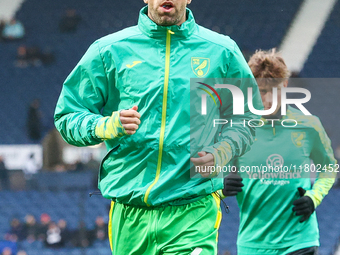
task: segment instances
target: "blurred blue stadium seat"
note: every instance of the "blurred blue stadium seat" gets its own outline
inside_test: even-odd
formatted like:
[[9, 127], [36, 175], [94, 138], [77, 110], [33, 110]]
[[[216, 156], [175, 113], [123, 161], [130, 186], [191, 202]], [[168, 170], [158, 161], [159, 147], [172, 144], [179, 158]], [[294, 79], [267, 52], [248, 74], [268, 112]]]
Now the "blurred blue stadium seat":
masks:
[[[36, 176], [37, 188], [40, 190], [65, 190], [74, 189], [76, 190], [82, 188], [88, 189], [92, 187], [93, 183], [93, 172], [77, 172], [73, 173], [67, 172], [43, 172]], [[50, 199], [53, 201], [53, 198]]]
[[11, 249], [13, 253], [16, 253], [17, 251], [17, 243], [9, 241], [6, 241], [0, 240], [0, 251], [2, 254], [3, 249], [7, 247]]
[[[0, 218], [0, 233], [5, 234], [9, 229], [9, 223], [12, 218], [17, 216], [22, 222], [27, 214], [33, 214], [39, 222], [39, 220], [42, 213], [46, 213], [50, 215], [52, 221], [57, 221], [60, 219], [65, 219], [68, 223], [68, 227], [75, 230], [78, 226], [80, 220], [84, 220], [87, 224], [87, 227], [91, 229], [94, 227], [94, 223], [97, 216], [102, 216], [107, 217], [110, 201], [100, 196], [89, 196], [90, 191], [86, 186], [81, 189], [78, 185], [79, 190], [68, 190], [63, 188], [57, 191], [52, 191], [48, 190], [44, 191], [17, 191], [13, 192], [9, 191], [0, 191], [0, 209], [1, 213]], [[77, 174], [78, 181], [86, 178], [87, 174], [85, 173], [81, 174]], [[64, 173], [65, 177], [67, 177], [68, 173]]]

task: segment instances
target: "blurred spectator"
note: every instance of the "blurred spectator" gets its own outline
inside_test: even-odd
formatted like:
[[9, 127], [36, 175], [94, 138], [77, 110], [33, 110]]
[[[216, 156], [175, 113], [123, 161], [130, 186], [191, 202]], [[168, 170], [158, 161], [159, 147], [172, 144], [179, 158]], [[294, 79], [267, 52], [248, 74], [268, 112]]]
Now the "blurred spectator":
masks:
[[62, 151], [65, 144], [65, 142], [60, 135], [56, 128], [52, 128], [45, 137], [42, 142], [43, 150], [43, 169], [48, 170], [61, 172], [66, 170], [64, 165], [63, 158], [63, 153]]
[[74, 164], [71, 165], [69, 170], [77, 172], [83, 171], [84, 169], [84, 165], [81, 161], [80, 159], [79, 159], [75, 161]]
[[68, 243], [71, 239], [72, 235], [70, 231], [69, 231], [67, 227], [67, 223], [66, 220], [62, 219], [61, 218], [58, 222], [58, 227], [60, 228], [61, 232], [62, 243], [64, 246], [69, 244]]
[[14, 18], [7, 22], [6, 22], [2, 31], [2, 38], [7, 41], [9, 41], [21, 39], [25, 36], [25, 31], [24, 27], [20, 21], [18, 21]]
[[26, 124], [29, 138], [34, 141], [37, 142], [42, 138], [42, 115], [40, 109], [40, 103], [39, 99], [34, 99], [29, 106]]
[[26, 240], [30, 242], [30, 243], [34, 242], [37, 238], [38, 234], [38, 226], [36, 222], [36, 220], [34, 216], [30, 214], [29, 214], [25, 216], [24, 231]]
[[5, 21], [4, 20], [0, 20], [0, 40], [1, 42], [3, 38], [2, 37], [2, 33], [5, 26]]
[[85, 222], [81, 221], [79, 224], [79, 228], [77, 230], [74, 235], [74, 240], [73, 238], [72, 244], [77, 247], [80, 247], [85, 248], [90, 246], [92, 238], [91, 237], [91, 231], [89, 231], [86, 227], [86, 226]]
[[0, 155], [0, 177], [1, 189], [4, 190], [8, 190], [10, 185], [9, 184], [9, 177], [8, 170], [5, 165], [3, 156]]
[[79, 23], [80, 23], [81, 19], [81, 16], [77, 13], [75, 9], [67, 9], [61, 19], [59, 23], [59, 28], [60, 32], [65, 33], [71, 33], [76, 31]]
[[30, 65], [33, 66], [40, 66], [42, 64], [41, 57], [42, 54], [40, 48], [37, 46], [29, 46], [31, 47], [27, 47], [27, 57]]
[[54, 248], [61, 248], [63, 245], [62, 239], [61, 230], [55, 222], [51, 222], [48, 224], [48, 228], [46, 234], [46, 238], [45, 243], [47, 247]]
[[108, 224], [106, 224], [103, 217], [102, 216], [98, 216], [96, 219], [95, 224], [94, 234], [95, 240], [97, 240], [102, 241], [107, 239], [108, 237]]
[[42, 59], [41, 55], [40, 48], [36, 46], [28, 47], [26, 45], [22, 45], [18, 47], [17, 51], [17, 55], [16, 66], [18, 67], [22, 67], [22, 68], [30, 66], [39, 66], [42, 64], [41, 57]]
[[34, 180], [34, 175], [37, 174], [41, 167], [37, 162], [36, 162], [34, 153], [31, 153], [29, 157], [26, 161], [24, 168], [23, 167], [24, 176], [26, 180], [26, 185], [28, 189], [35, 189], [36, 187], [35, 178]]
[[27, 253], [23, 250], [21, 250], [17, 252], [17, 255], [27, 255]]
[[18, 218], [13, 218], [10, 223], [10, 229], [8, 233], [6, 234], [5, 239], [9, 241], [15, 242], [24, 240], [25, 236], [24, 229], [22, 224], [19, 220]]
[[46, 239], [46, 235], [48, 228], [49, 224], [51, 221], [51, 220], [50, 216], [46, 213], [42, 213], [40, 217], [40, 224], [38, 226], [38, 240], [41, 241], [45, 241]]
[[20, 46], [19, 46], [17, 50], [17, 56], [16, 65], [17, 67], [21, 67], [23, 68], [28, 66], [29, 64], [29, 59], [27, 51], [27, 47], [24, 45]]
[[12, 250], [11, 248], [7, 247], [5, 247], [2, 252], [1, 255], [13, 255]]
[[47, 65], [51, 64], [55, 61], [55, 57], [53, 52], [49, 49], [48, 48], [43, 53], [40, 48], [36, 46], [31, 46], [29, 47], [25, 45], [22, 45], [17, 48], [17, 54], [15, 66], [23, 68], [30, 66], [41, 66], [42, 64]]
[[[14, 243], [21, 242], [22, 245], [24, 243], [28, 246], [19, 246], [22, 247], [35, 247], [40, 249], [44, 245], [50, 248], [75, 247], [80, 247], [85, 248], [94, 245], [106, 245], [108, 237], [108, 225], [104, 216], [97, 216], [95, 223], [95, 228], [92, 230], [87, 229], [85, 222], [80, 222], [78, 229], [71, 231], [68, 229], [66, 220], [60, 219], [57, 223], [53, 222], [47, 213], [42, 213], [40, 219], [40, 225], [38, 225], [34, 216], [30, 214], [25, 215], [25, 222], [21, 223], [17, 218], [13, 218], [10, 224], [11, 228], [5, 236], [5, 240]], [[15, 255], [19, 255], [17, 254], [28, 255], [22, 250], [17, 253], [11, 246], [7, 245], [5, 247], [9, 247]], [[0, 249], [0, 255], [2, 255], [1, 248]]]

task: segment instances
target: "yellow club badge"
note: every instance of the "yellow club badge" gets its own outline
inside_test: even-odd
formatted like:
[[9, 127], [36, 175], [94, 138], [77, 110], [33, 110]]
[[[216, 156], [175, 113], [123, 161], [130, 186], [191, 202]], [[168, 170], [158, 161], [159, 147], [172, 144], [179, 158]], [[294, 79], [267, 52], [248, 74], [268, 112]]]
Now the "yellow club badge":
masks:
[[191, 66], [193, 71], [197, 77], [205, 77], [208, 72], [210, 68], [210, 59], [208, 58], [192, 57], [191, 60]]
[[297, 147], [302, 147], [304, 144], [306, 135], [305, 132], [293, 132], [291, 133], [291, 137], [293, 144]]

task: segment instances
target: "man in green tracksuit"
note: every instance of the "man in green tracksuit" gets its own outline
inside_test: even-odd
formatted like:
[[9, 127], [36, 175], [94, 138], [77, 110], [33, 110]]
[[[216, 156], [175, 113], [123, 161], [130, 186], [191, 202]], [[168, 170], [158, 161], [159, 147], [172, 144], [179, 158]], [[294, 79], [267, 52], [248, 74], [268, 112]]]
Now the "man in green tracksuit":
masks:
[[[223, 180], [219, 178], [190, 178], [190, 164], [197, 166], [210, 166], [226, 164], [233, 157], [240, 156], [248, 150], [253, 141], [254, 128], [240, 125], [236, 127], [222, 126], [210, 130], [209, 134], [201, 134], [201, 127], [211, 126], [214, 119], [222, 118], [229, 119], [233, 116], [232, 95], [227, 89], [216, 89], [221, 101], [217, 100], [219, 107], [208, 107], [209, 112], [203, 118], [195, 117], [195, 125], [190, 125], [191, 109], [200, 109], [200, 96], [189, 105], [190, 92], [203, 93], [201, 89], [191, 90], [190, 78], [235, 78], [240, 89], [246, 94], [248, 85], [253, 87], [253, 103], [258, 110], [262, 106], [257, 86], [248, 66], [235, 42], [228, 37], [213, 32], [197, 25], [191, 12], [186, 6], [191, 0], [163, 1], [155, 0], [145, 1], [148, 5], [140, 11], [138, 25], [104, 37], [94, 42], [65, 81], [55, 112], [55, 124], [64, 139], [69, 143], [76, 146], [94, 145], [105, 141], [108, 151], [101, 165], [99, 177], [99, 188], [103, 196], [113, 201], [110, 214], [109, 232], [112, 254], [217, 254], [217, 232], [221, 218], [218, 196], [214, 192], [223, 187]], [[234, 119], [256, 119], [245, 104], [244, 115], [238, 115]], [[198, 147], [191, 153], [190, 134]]]
[[[288, 82], [289, 72], [280, 54], [272, 50], [267, 52], [258, 50], [251, 58], [249, 64], [258, 83], [265, 110], [270, 109], [273, 105], [273, 87], [278, 89], [278, 106], [272, 115], [264, 116], [256, 132], [256, 139], [250, 151], [235, 160], [234, 164], [238, 167], [239, 174], [243, 177], [243, 190], [237, 194], [237, 199], [240, 209], [240, 223], [237, 244], [239, 255], [267, 254], [276, 255], [286, 254], [295, 255], [316, 255], [319, 244], [319, 233], [316, 215], [314, 211], [332, 186], [338, 166], [335, 161], [330, 141], [319, 119], [312, 115], [305, 115], [299, 110], [291, 107], [287, 108], [286, 115], [281, 115], [280, 97], [281, 89], [287, 86]], [[224, 189], [235, 190], [241, 186], [226, 179], [226, 183], [231, 184]], [[317, 179], [311, 188], [310, 172], [316, 172]]]

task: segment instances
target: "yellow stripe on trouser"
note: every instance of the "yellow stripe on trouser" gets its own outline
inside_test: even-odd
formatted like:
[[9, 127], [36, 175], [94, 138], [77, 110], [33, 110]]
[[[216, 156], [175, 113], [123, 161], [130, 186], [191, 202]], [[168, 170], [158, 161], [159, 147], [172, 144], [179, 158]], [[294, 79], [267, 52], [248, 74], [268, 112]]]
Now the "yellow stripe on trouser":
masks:
[[170, 52], [171, 34], [175, 34], [171, 31], [169, 30], [167, 31], [166, 44], [166, 48], [165, 69], [164, 85], [163, 94], [162, 114], [162, 118], [159, 145], [159, 150], [157, 166], [156, 175], [154, 182], [150, 185], [145, 194], [144, 201], [149, 207], [151, 205], [149, 204], [148, 203], [148, 199], [150, 192], [154, 185], [158, 182], [161, 169], [162, 157], [163, 146], [166, 121], [167, 100], [168, 88], [169, 79], [170, 65]]
[[220, 226], [222, 218], [222, 212], [220, 210], [220, 198], [214, 193], [212, 193], [212, 195], [216, 203], [216, 205], [218, 209], [216, 221], [214, 227], [215, 228], [217, 229], [216, 242], [218, 242], [218, 230]]
[[116, 204], [112, 201], [111, 200], [111, 205], [109, 215], [108, 231], [109, 242], [110, 244], [111, 251], [113, 251], [112, 242], [112, 220], [113, 212], [114, 204]]

